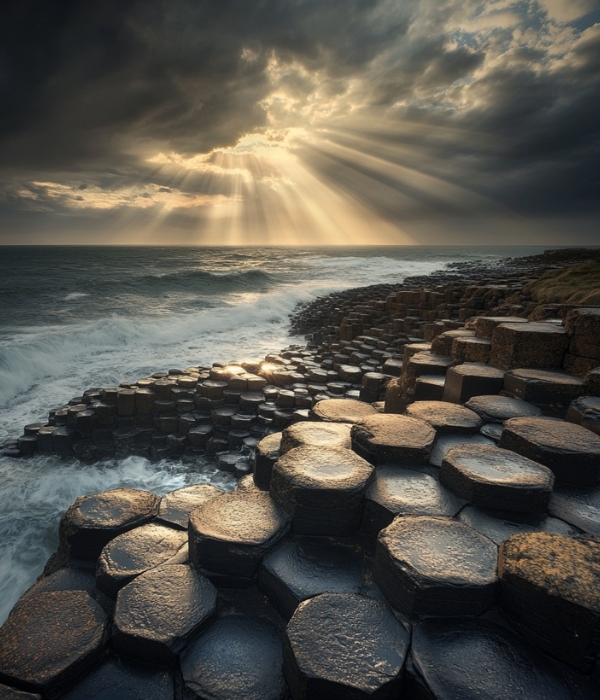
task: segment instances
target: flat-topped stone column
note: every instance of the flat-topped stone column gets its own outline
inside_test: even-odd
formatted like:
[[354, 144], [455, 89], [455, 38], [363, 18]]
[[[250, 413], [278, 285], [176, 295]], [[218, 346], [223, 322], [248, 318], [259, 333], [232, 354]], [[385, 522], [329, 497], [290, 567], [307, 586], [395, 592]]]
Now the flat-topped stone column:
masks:
[[294, 700], [342, 700], [349, 697], [366, 700], [373, 697], [391, 700], [398, 697], [410, 638], [409, 633], [395, 618], [385, 604], [359, 595], [347, 594], [324, 594], [301, 603], [286, 629], [284, 648], [284, 673]]
[[582, 427], [556, 419], [543, 417], [533, 418], [512, 418], [505, 422], [499, 446], [511, 450], [545, 466], [553, 471], [558, 481], [575, 485], [594, 487], [600, 480], [600, 437]]
[[350, 450], [339, 448], [327, 448], [306, 446], [293, 449], [279, 459], [273, 470], [270, 493], [274, 499], [293, 519], [293, 527], [296, 534], [341, 536], [350, 534], [358, 529], [364, 495], [373, 477], [373, 466]]
[[502, 369], [525, 368], [561, 368], [569, 341], [566, 331], [559, 325], [547, 323], [505, 323], [497, 326], [493, 331], [491, 350], [489, 361], [491, 365]]
[[481, 363], [468, 362], [449, 368], [446, 377], [443, 396], [445, 401], [456, 403], [465, 403], [474, 396], [499, 394], [503, 387], [504, 375], [503, 371]]
[[285, 429], [282, 435], [280, 453], [282, 455], [297, 447], [309, 446], [329, 448], [329, 447], [351, 449], [351, 440], [350, 435], [351, 423], [317, 422], [307, 421], [295, 424]]
[[360, 401], [351, 399], [326, 399], [317, 403], [312, 410], [315, 419], [317, 420], [338, 423], [354, 423], [370, 415], [379, 413], [370, 405]]
[[352, 427], [351, 435], [353, 450], [372, 463], [392, 463], [410, 465], [426, 464], [429, 458], [436, 433], [429, 423], [419, 419], [393, 414], [379, 414], [360, 421]]
[[480, 428], [482, 421], [478, 414], [468, 409], [463, 406], [442, 401], [421, 401], [412, 403], [407, 407], [405, 412], [407, 416], [427, 422], [435, 429], [437, 434], [442, 433], [476, 433]]
[[500, 609], [515, 628], [527, 639], [550, 655], [563, 661], [584, 672], [589, 672], [595, 663], [600, 647], [600, 542], [545, 533], [533, 533], [513, 536], [500, 547], [498, 570], [501, 581]]
[[531, 513], [542, 513], [547, 509], [554, 482], [554, 475], [550, 469], [525, 457], [508, 450], [488, 446], [466, 445], [453, 447], [445, 456], [440, 470], [440, 481], [458, 496], [473, 505]]
[[424, 615], [445, 616], [479, 615], [493, 606], [498, 592], [497, 565], [497, 549], [495, 544], [463, 523], [443, 518], [423, 517], [399, 517], [379, 534], [374, 567], [374, 578], [393, 608], [411, 617]]

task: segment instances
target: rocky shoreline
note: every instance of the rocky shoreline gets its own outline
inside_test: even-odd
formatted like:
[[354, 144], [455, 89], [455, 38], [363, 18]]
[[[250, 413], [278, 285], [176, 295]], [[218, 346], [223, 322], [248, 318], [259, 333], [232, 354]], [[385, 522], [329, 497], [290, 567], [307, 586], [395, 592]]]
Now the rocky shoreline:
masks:
[[403, 698], [407, 700], [600, 698], [600, 307], [536, 303], [522, 288], [544, 272], [598, 257], [598, 250], [561, 250], [496, 264], [453, 265], [443, 273], [331, 294], [296, 310], [290, 328], [309, 342], [261, 358], [168, 370], [118, 387], [89, 389], [51, 412], [46, 422], [26, 426], [23, 436], [2, 446], [6, 455], [56, 454], [89, 462], [137, 454], [153, 459], [211, 460], [240, 480], [229, 494], [207, 484], [187, 487], [160, 498], [146, 491], [119, 489], [77, 499], [60, 522], [60, 546], [36, 584], [19, 601], [0, 632], [0, 698], [248, 699]]

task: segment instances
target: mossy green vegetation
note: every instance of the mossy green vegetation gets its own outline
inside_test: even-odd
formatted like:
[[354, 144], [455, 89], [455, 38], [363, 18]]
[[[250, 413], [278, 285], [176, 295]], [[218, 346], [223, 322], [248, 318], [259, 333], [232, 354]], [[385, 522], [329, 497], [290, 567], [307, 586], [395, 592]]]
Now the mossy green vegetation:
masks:
[[528, 283], [524, 288], [524, 293], [532, 296], [537, 303], [570, 303], [600, 305], [600, 261], [589, 260], [583, 263], [574, 265], [562, 270], [552, 270], [542, 275], [538, 280]]

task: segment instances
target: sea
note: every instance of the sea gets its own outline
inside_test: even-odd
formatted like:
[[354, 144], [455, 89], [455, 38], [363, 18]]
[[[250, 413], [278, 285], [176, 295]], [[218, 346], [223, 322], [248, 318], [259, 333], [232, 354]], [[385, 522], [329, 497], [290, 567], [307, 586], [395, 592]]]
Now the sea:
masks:
[[[20, 435], [25, 424], [46, 420], [48, 411], [79, 395], [87, 388], [116, 386], [123, 381], [134, 381], [158, 371], [263, 356], [305, 339], [289, 335], [289, 317], [299, 305], [336, 290], [382, 283], [401, 283], [406, 277], [444, 270], [453, 262], [482, 261], [491, 265], [504, 258], [542, 253], [545, 247], [406, 246], [401, 247], [259, 248], [0, 246], [0, 442]], [[47, 456], [19, 459], [0, 456], [0, 625], [22, 593], [33, 584], [58, 544], [57, 530], [61, 515], [78, 496], [123, 486], [150, 490], [160, 495], [189, 484], [211, 482], [227, 490], [236, 486], [231, 476], [206, 463], [191, 465], [169, 460], [153, 463], [139, 457], [89, 464]]]

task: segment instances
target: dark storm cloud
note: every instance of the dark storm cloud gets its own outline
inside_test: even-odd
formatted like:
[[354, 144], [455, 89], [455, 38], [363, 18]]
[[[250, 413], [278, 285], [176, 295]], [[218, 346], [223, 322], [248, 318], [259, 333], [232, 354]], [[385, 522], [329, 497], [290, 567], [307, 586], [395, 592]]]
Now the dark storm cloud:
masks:
[[[76, 227], [92, 229], [110, 225], [118, 213], [129, 212], [140, 224], [150, 220], [170, 194], [179, 197], [164, 220], [192, 229], [196, 209], [186, 206], [185, 197], [233, 197], [240, 185], [223, 168], [185, 169], [175, 163], [147, 161], [159, 152], [178, 154], [184, 159], [234, 145], [242, 135], [254, 132], [280, 133], [291, 127], [328, 128], [327, 139], [342, 150], [334, 153], [315, 146], [297, 151], [305, 164], [349, 196], [359, 199], [390, 220], [406, 217], [451, 216], [463, 207], [444, 187], [451, 182], [499, 207], [540, 215], [600, 210], [597, 164], [600, 143], [600, 25], [594, 26], [594, 0], [489, 0], [483, 4], [470, 0], [176, 0], [24, 0], [11, 6], [0, 27], [0, 221], [5, 229]], [[360, 133], [364, 151], [429, 179], [426, 187], [350, 153], [349, 148], [360, 152]], [[399, 128], [405, 123], [418, 125], [417, 130]], [[107, 207], [97, 205], [105, 192]]]

